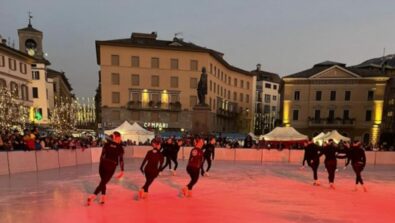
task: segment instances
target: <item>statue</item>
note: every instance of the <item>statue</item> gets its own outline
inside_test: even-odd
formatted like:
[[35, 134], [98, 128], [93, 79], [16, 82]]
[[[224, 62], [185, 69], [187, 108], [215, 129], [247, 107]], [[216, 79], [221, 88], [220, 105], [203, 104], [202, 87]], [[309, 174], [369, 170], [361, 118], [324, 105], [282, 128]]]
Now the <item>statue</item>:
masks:
[[198, 83], [197, 94], [198, 94], [198, 98], [199, 102], [198, 105], [208, 105], [205, 102], [205, 96], [207, 93], [207, 76], [206, 69], [204, 66], [202, 69], [202, 73], [200, 79]]

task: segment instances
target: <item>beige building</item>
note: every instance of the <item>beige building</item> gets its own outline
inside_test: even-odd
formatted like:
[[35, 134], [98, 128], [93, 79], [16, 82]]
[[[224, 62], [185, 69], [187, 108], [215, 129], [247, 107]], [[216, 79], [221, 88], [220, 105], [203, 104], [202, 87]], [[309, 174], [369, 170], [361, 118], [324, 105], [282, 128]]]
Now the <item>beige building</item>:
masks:
[[74, 98], [74, 94], [72, 92], [72, 88], [64, 72], [62, 72], [52, 69], [48, 68], [47, 71], [47, 77], [53, 81], [52, 85], [53, 97], [55, 102], [59, 101], [56, 99], [69, 99]]
[[347, 136], [360, 139], [366, 142], [377, 143], [382, 123], [383, 106], [386, 84], [389, 78], [376, 71], [366, 70], [353, 67], [346, 67], [345, 64], [328, 61], [314, 65], [312, 68], [284, 77], [283, 124], [292, 126], [303, 133], [313, 136], [320, 132], [335, 129]]
[[192, 128], [191, 117], [192, 111], [197, 102], [197, 87], [202, 68], [206, 67], [208, 76], [206, 102], [210, 107], [215, 125], [215, 131], [232, 131], [247, 132], [252, 130], [256, 77], [250, 72], [235, 67], [224, 61], [222, 53], [190, 43], [185, 42], [181, 39], [175, 38], [171, 40], [158, 40], [156, 33], [147, 34], [141, 33], [133, 33], [130, 38], [104, 41], [96, 41], [97, 62], [100, 67], [100, 77], [102, 116], [103, 128], [112, 128], [127, 120], [131, 122], [136, 121], [148, 128], [159, 128], [171, 130], [188, 130]]
[[33, 102], [31, 93], [32, 91], [31, 85], [32, 77], [32, 64], [35, 63], [35, 58], [24, 53], [7, 46], [6, 41], [0, 38], [0, 87], [6, 87], [12, 92], [28, 107], [32, 106]]

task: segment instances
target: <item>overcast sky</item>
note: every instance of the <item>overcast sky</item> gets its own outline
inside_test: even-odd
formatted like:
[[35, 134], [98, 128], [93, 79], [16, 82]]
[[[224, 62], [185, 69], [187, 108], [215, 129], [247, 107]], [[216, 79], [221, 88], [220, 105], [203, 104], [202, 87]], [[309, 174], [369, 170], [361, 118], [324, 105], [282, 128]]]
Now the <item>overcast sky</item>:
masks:
[[277, 73], [282, 76], [310, 68], [316, 63], [327, 60], [331, 60], [353, 65], [360, 63], [367, 59], [382, 56], [384, 47], [387, 55], [395, 53], [395, 1], [389, 0], [241, 0], [156, 0], [122, 0], [0, 0], [0, 34], [5, 38], [10, 37], [18, 47], [17, 29], [27, 27], [27, 11], [32, 11], [33, 16], [32, 25], [44, 33], [44, 50], [52, 64], [52, 68], [65, 71], [78, 97], [94, 96], [98, 81], [98, 66], [96, 62], [95, 40], [103, 40], [128, 38], [132, 32], [148, 32], [157, 31], [159, 39], [171, 40], [176, 32], [183, 32], [183, 40], [223, 52], [227, 61], [233, 65], [248, 70], [255, 69], [257, 63], [261, 63], [264, 70]]

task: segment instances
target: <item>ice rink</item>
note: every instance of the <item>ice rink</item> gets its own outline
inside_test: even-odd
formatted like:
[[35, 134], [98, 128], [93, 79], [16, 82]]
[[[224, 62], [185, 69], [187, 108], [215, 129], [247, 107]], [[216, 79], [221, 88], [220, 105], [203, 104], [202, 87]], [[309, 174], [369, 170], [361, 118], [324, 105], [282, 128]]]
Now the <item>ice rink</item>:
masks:
[[185, 170], [185, 162], [181, 161], [176, 176], [171, 176], [167, 171], [155, 181], [151, 187], [148, 200], [136, 200], [138, 190], [143, 184], [145, 179], [139, 171], [141, 159], [127, 159], [125, 169], [125, 176], [120, 180], [113, 178], [107, 186], [107, 202], [103, 205], [95, 203], [88, 207], [84, 205], [87, 195], [93, 191], [99, 181], [98, 168], [97, 164], [18, 174], [10, 176], [0, 176], [0, 223], [47, 223], [54, 222], [75, 223], [90, 222], [107, 223], [138, 222], [268, 222], [395, 222], [395, 166], [368, 166], [362, 174], [369, 192], [353, 191], [355, 179], [351, 167], [343, 171], [344, 160], [339, 161], [339, 170], [336, 174], [336, 190], [328, 189], [327, 176], [322, 163], [319, 171], [320, 187], [312, 186], [312, 171], [308, 168], [300, 170], [300, 165], [279, 163], [235, 163], [231, 161], [214, 161], [210, 177], [200, 177], [193, 191], [193, 198], [184, 198], [179, 196], [179, 190], [190, 180]]

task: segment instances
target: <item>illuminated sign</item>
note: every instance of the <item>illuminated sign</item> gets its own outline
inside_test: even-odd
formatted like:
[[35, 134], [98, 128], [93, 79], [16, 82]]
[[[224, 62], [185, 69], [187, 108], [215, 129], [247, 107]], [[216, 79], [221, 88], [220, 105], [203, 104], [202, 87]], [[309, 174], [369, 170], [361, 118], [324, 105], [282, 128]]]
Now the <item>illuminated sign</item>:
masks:
[[150, 122], [144, 122], [143, 126], [146, 128], [168, 128], [168, 123], [164, 123]]

